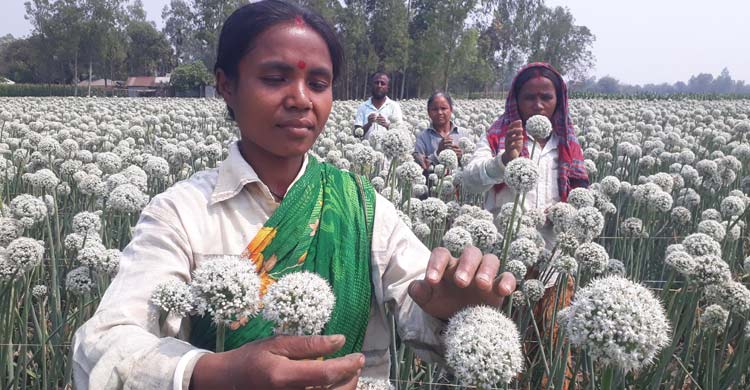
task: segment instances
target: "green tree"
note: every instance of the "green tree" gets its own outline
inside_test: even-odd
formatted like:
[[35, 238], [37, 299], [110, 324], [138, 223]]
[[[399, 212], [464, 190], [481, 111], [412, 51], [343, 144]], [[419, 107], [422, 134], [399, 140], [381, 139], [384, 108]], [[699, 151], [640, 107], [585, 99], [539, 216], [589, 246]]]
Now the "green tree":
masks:
[[242, 5], [246, 4], [247, 0], [193, 0], [193, 16], [194, 36], [196, 40], [196, 59], [201, 60], [207, 68], [213, 69], [218, 45], [218, 40], [221, 28], [224, 21], [235, 9]]
[[135, 75], [156, 75], [166, 73], [168, 70], [171, 62], [172, 52], [170, 45], [163, 33], [157, 30], [153, 22], [141, 21], [131, 21], [127, 27], [128, 44], [127, 57], [127, 64], [128, 74]]
[[170, 80], [170, 84], [174, 87], [176, 91], [183, 92], [188, 92], [207, 85], [211, 83], [213, 79], [213, 75], [208, 70], [202, 62], [196, 60], [196, 62], [179, 66], [173, 70]]
[[164, 26], [163, 30], [174, 50], [175, 60], [175, 64], [178, 65], [191, 59], [188, 52], [188, 48], [193, 44], [193, 27], [192, 25], [193, 15], [189, 5], [183, 0], [171, 0], [169, 5], [166, 5], [162, 11], [162, 18], [164, 21]]
[[574, 17], [567, 8], [559, 7], [551, 9], [545, 7], [540, 10], [539, 15], [541, 19], [538, 27], [531, 37], [532, 45], [529, 61], [543, 61], [551, 64], [562, 73], [573, 79], [580, 79], [586, 76], [586, 71], [592, 67], [594, 60], [591, 49], [594, 40], [594, 36], [587, 27], [575, 25]]

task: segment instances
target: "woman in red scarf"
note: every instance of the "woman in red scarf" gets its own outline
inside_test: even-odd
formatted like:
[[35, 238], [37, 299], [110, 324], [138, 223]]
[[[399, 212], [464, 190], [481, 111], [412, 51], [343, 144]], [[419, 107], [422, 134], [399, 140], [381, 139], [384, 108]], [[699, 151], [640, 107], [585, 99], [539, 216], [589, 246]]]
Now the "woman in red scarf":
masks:
[[[583, 161], [583, 154], [574, 132], [574, 128], [568, 112], [568, 101], [566, 84], [560, 75], [551, 65], [544, 63], [531, 63], [521, 69], [513, 81], [507, 98], [504, 112], [483, 136], [465, 171], [464, 183], [468, 190], [474, 192], [486, 192], [485, 208], [497, 215], [503, 204], [515, 201], [515, 192], [506, 186], [503, 180], [505, 166], [514, 159], [520, 157], [530, 157], [537, 163], [539, 178], [536, 187], [525, 195], [525, 209], [536, 208], [544, 210], [560, 201], [565, 202], [571, 189], [579, 187], [588, 187], [589, 181]], [[536, 140], [530, 138], [524, 128], [527, 120], [534, 115], [545, 115], [550, 121], [554, 129], [546, 139]], [[549, 247], [555, 238], [548, 225], [542, 232]], [[530, 156], [530, 150], [535, 150], [534, 155]]]
[[[486, 192], [485, 208], [497, 215], [503, 205], [515, 201], [515, 192], [504, 183], [504, 173], [506, 165], [516, 158], [530, 158], [536, 162], [539, 178], [536, 186], [524, 196], [524, 209], [535, 208], [545, 210], [556, 203], [567, 201], [568, 194], [573, 188], [589, 186], [589, 180], [583, 161], [583, 154], [574, 132], [574, 128], [569, 115], [567, 90], [564, 80], [553, 67], [545, 63], [531, 63], [521, 69], [514, 79], [506, 101], [505, 111], [484, 135], [465, 171], [464, 183], [471, 192]], [[543, 297], [533, 309], [540, 329], [555, 341], [558, 333], [557, 324], [553, 323], [554, 311], [569, 306], [574, 288], [573, 278], [568, 278], [564, 296], [558, 297], [554, 285], [548, 285]], [[525, 129], [527, 120], [536, 115], [545, 115], [552, 123], [552, 130], [547, 138], [536, 140], [530, 137]], [[541, 230], [548, 249], [554, 246], [555, 238], [551, 225], [547, 223]], [[536, 353], [536, 342], [528, 342], [526, 346], [528, 356]], [[527, 278], [538, 278], [538, 270], [532, 267], [527, 274]], [[570, 373], [566, 369], [566, 378], [562, 387], [568, 389]], [[545, 386], [548, 378], [544, 377], [541, 384]], [[527, 335], [533, 333], [527, 328]], [[529, 341], [536, 337], [527, 337]]]

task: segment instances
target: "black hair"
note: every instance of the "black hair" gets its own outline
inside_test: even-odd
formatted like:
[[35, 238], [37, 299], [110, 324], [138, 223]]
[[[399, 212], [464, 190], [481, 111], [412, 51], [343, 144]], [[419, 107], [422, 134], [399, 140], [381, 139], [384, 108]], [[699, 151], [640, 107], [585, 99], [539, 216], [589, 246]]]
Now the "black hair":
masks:
[[436, 91], [428, 98], [427, 103], [427, 107], [429, 110], [429, 107], [437, 97], [444, 97], [448, 103], [452, 111], [453, 107], [453, 102], [451, 97], [448, 93], [440, 91]]
[[[301, 18], [305, 24], [317, 32], [327, 44], [332, 63], [333, 81], [337, 80], [344, 62], [344, 50], [333, 27], [320, 15], [314, 11], [292, 3], [280, 0], [265, 0], [244, 5], [235, 10], [224, 22], [219, 39], [216, 62], [214, 66], [214, 74], [220, 69], [231, 79], [236, 80], [238, 76], [238, 65], [245, 54], [252, 50], [256, 38], [267, 29], [277, 24]], [[231, 108], [227, 107], [230, 118], [234, 121], [234, 113]]]
[[514, 89], [514, 95], [517, 99], [523, 85], [530, 80], [537, 77], [544, 77], [550, 80], [554, 85], [556, 92], [556, 98], [559, 105], [562, 100], [562, 79], [553, 71], [544, 67], [534, 66], [525, 69], [516, 77], [516, 81], [513, 87]]
[[390, 77], [387, 72], [381, 71], [376, 71], [370, 75], [369, 80], [372, 83], [373, 80], [377, 77], [382, 75], [383, 76], [387, 77], [390, 83]]

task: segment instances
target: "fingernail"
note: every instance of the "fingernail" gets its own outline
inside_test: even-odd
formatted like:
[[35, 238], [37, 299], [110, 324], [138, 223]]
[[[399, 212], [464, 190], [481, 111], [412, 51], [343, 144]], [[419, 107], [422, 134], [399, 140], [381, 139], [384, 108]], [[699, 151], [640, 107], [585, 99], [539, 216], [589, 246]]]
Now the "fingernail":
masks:
[[477, 280], [485, 283], [489, 282], [489, 279], [487, 275], [485, 274], [481, 274], [477, 276]]
[[342, 335], [333, 335], [329, 337], [331, 337], [331, 341], [335, 344], [343, 344], [345, 341], [345, 337]]
[[361, 365], [364, 365], [365, 361], [365, 359], [364, 355], [361, 355], [359, 359], [360, 360], [358, 360]]
[[431, 280], [432, 281], [436, 281], [438, 277], [438, 273], [435, 270], [431, 270], [427, 272], [427, 279]]
[[462, 282], [467, 282], [468, 278], [468, 276], [466, 272], [461, 271], [456, 273], [456, 278]]

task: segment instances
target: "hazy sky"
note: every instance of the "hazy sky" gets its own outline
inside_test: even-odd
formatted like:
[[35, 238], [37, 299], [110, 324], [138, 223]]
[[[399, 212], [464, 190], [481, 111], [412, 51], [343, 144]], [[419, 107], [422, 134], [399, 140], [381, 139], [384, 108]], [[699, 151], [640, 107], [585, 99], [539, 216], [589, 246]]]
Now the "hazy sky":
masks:
[[[624, 82], [641, 84], [645, 83], [685, 81], [692, 75], [702, 72], [707, 72], [716, 75], [726, 66], [734, 79], [741, 79], [750, 82], [750, 0], [587, 0], [545, 0], [549, 6], [568, 6], [578, 23], [589, 27], [596, 36], [593, 51], [596, 61], [593, 74], [598, 77], [610, 75]], [[11, 34], [21, 36], [29, 34], [31, 29], [30, 23], [24, 19], [24, 0], [4, 0], [3, 11], [0, 17], [0, 35]], [[170, 0], [143, 0], [148, 18], [155, 21], [158, 27], [162, 27], [161, 10]]]

